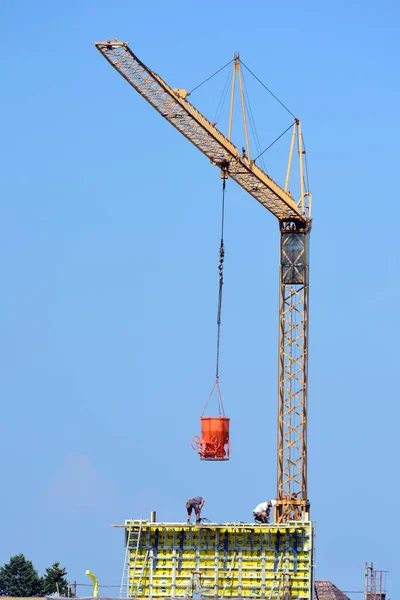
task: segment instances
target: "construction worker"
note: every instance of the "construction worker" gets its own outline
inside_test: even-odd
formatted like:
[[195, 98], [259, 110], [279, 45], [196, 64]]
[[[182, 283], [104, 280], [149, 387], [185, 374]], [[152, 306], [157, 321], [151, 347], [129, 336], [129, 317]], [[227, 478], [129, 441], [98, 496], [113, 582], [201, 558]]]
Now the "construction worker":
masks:
[[263, 502], [257, 505], [253, 511], [253, 515], [256, 523], [265, 524], [269, 523], [269, 519], [271, 508], [276, 505], [276, 500], [272, 500], [267, 502]]
[[194, 509], [196, 517], [196, 524], [200, 524], [200, 518], [201, 510], [205, 503], [205, 500], [201, 497], [196, 497], [191, 499], [190, 499], [186, 502], [187, 516], [187, 523], [191, 523], [191, 518], [192, 510]]

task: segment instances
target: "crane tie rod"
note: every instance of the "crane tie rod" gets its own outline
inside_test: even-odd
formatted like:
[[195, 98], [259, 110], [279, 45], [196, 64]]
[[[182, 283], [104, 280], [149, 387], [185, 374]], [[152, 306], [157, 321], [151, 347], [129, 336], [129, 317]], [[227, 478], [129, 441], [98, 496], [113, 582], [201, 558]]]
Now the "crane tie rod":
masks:
[[255, 161], [260, 157], [268, 150], [278, 141], [291, 129], [292, 129], [295, 124], [295, 122], [293, 122], [284, 132], [279, 135], [276, 139], [257, 156], [254, 160]]
[[216, 363], [216, 377], [217, 383], [219, 376], [219, 368], [220, 346], [221, 321], [222, 303], [223, 281], [223, 272], [225, 251], [224, 244], [224, 228], [225, 206], [225, 199], [226, 177], [224, 177], [222, 181], [222, 197], [221, 220], [221, 236], [219, 254], [219, 263], [218, 267], [219, 275], [218, 308], [217, 311], [217, 340]]
[[251, 71], [249, 67], [247, 67], [241, 60], [241, 63], [246, 69], [266, 90], [293, 118], [296, 118], [294, 114], [292, 112], [264, 83]]
[[222, 67], [219, 69], [214, 73], [192, 89], [190, 90], [189, 94], [191, 94], [200, 87], [211, 79], [216, 75], [226, 68], [227, 66], [233, 62], [232, 58], [231, 60]]

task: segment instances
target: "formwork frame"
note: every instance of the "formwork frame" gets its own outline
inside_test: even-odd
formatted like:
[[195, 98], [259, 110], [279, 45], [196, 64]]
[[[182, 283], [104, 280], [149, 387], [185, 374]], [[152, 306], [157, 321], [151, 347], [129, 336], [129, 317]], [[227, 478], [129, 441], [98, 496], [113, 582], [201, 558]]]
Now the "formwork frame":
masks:
[[[258, 525], [242, 523], [231, 523], [197, 526], [178, 523], [152, 523], [145, 521], [127, 521], [125, 525], [126, 531], [126, 540], [136, 540], [127, 551], [124, 572], [128, 573], [127, 587], [122, 592], [125, 597], [153, 599], [198, 597], [213, 598], [254, 598], [276, 600], [288, 600], [292, 598], [310, 599], [313, 585], [313, 528], [310, 522], [275, 525]], [[130, 533], [131, 529], [141, 532], [139, 542], [136, 536]]]

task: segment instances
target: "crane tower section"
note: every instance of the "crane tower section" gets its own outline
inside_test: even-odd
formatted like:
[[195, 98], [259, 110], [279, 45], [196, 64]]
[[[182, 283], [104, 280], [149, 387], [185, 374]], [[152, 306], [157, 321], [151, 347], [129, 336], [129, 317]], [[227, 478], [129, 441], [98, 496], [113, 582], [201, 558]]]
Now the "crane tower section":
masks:
[[[218, 167], [225, 177], [229, 176], [275, 216], [279, 220], [281, 238], [280, 249], [279, 381], [278, 390], [278, 458], [276, 522], [281, 523], [308, 519], [307, 470], [307, 378], [308, 354], [309, 236], [311, 228], [311, 195], [304, 189], [303, 162], [304, 151], [300, 121], [295, 118], [285, 186], [281, 187], [249, 157], [240, 153], [236, 146], [188, 101], [188, 92], [184, 89], [171, 88], [161, 77], [151, 70], [132, 52], [127, 43], [114, 39], [95, 43], [98, 50], [135, 90]], [[296, 201], [287, 190], [296, 138], [300, 170], [300, 197]]]

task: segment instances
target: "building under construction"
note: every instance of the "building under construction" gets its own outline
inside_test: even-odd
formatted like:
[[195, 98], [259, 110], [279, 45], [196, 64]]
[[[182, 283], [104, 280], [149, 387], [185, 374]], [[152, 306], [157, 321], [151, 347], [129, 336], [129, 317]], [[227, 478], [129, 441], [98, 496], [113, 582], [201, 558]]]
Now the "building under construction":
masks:
[[154, 598], [196, 597], [224, 598], [310, 598], [313, 585], [313, 526], [309, 521], [257, 526], [253, 524], [238, 523], [208, 524], [199, 526], [179, 523], [153, 523], [149, 521], [127, 521], [125, 525], [126, 531], [126, 548], [125, 565], [120, 594], [125, 597]]

